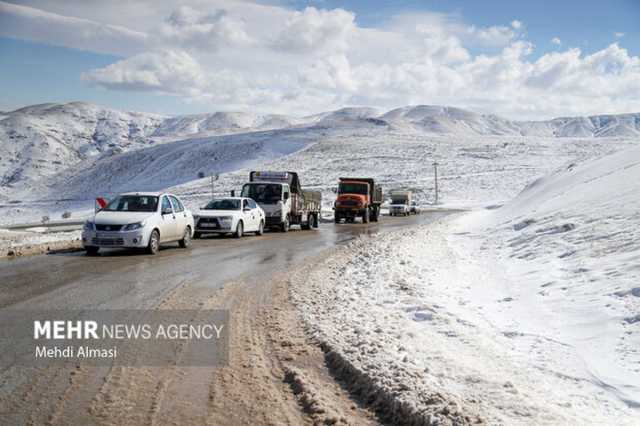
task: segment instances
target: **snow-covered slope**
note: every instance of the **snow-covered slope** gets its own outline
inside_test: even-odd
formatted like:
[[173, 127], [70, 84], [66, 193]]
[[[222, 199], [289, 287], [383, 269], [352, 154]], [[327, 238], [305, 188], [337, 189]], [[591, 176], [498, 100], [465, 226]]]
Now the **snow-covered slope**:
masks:
[[282, 115], [261, 115], [239, 112], [217, 112], [210, 114], [203, 114], [179, 116], [169, 118], [163, 121], [153, 133], [152, 137], [171, 137], [173, 138], [181, 136], [208, 136], [285, 128], [303, 124], [306, 120]]
[[448, 134], [459, 134], [468, 135], [472, 134], [485, 135], [514, 135], [519, 133], [518, 125], [493, 115], [484, 115], [457, 108], [437, 106], [422, 105], [399, 108], [388, 112], [379, 118], [384, 120], [399, 128], [410, 128], [431, 133]]
[[379, 118], [397, 128], [404, 128], [438, 134], [483, 135], [515, 135], [545, 137], [609, 137], [636, 138], [640, 137], [640, 114], [601, 115], [586, 117], [576, 117], [558, 118], [546, 121], [513, 121], [489, 114], [481, 114], [457, 108], [438, 106], [421, 105], [402, 107], [388, 112]]
[[0, 120], [0, 188], [6, 189], [22, 181], [36, 181], [42, 178], [48, 178], [84, 159], [107, 152], [122, 152], [147, 146], [151, 143], [148, 137], [162, 121], [162, 117], [150, 114], [121, 112], [84, 103], [75, 102], [66, 104], [45, 104], [32, 106], [6, 113]]
[[398, 133], [415, 134], [417, 138], [424, 134], [465, 136], [588, 137], [615, 137], [632, 139], [640, 137], [640, 114], [610, 115], [570, 118], [560, 118], [543, 122], [519, 122], [507, 120], [493, 115], [480, 114], [457, 108], [425, 105], [399, 108], [382, 114], [377, 109], [362, 107], [351, 107], [307, 117], [299, 118], [277, 115], [260, 115], [248, 113], [228, 112], [171, 117], [163, 117], [151, 114], [118, 111], [80, 102], [63, 104], [46, 104], [27, 107], [0, 115], [0, 198], [5, 200], [25, 192], [39, 193], [41, 187], [59, 179], [59, 175], [69, 175], [80, 163], [97, 164], [103, 156], [108, 163], [113, 155], [130, 152], [150, 146], [192, 138], [201, 138], [219, 135], [242, 134], [268, 130], [307, 129], [313, 133], [350, 129], [355, 132], [389, 132], [391, 137]]
[[600, 424], [636, 425], [640, 403], [640, 308], [640, 146], [594, 160], [573, 162], [533, 182], [507, 205], [451, 218], [429, 226], [356, 241], [294, 282], [293, 295], [312, 332], [344, 363], [367, 378], [361, 382], [392, 395], [391, 406], [401, 404], [425, 416], [431, 415], [445, 424], [457, 413], [481, 417], [489, 424]]
[[121, 154], [101, 158], [80, 163], [75, 172], [62, 174], [50, 183], [51, 197], [84, 199], [131, 190], [158, 190], [201, 179], [198, 175], [207, 176], [203, 179], [208, 184], [211, 175], [249, 167], [253, 164], [281, 157], [304, 148], [315, 140], [313, 133], [292, 129], [275, 132], [255, 132], [248, 134], [187, 139]]

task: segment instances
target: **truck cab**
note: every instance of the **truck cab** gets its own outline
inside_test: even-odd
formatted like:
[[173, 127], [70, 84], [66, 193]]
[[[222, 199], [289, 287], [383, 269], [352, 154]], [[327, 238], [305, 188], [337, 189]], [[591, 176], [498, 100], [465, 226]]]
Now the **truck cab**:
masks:
[[285, 183], [263, 182], [250, 182], [243, 185], [241, 196], [253, 199], [265, 212], [266, 227], [278, 226], [286, 220], [286, 215], [291, 209], [291, 198], [289, 185]]
[[412, 195], [411, 191], [397, 190], [393, 190], [391, 193], [391, 202], [389, 206], [389, 216], [396, 216], [400, 215], [405, 216], [409, 215], [411, 213]]
[[320, 194], [309, 191], [303, 191], [300, 186], [298, 175], [294, 172], [251, 171], [249, 181], [243, 185], [241, 196], [253, 199], [265, 212], [265, 225], [270, 228], [278, 227], [285, 232], [289, 230], [290, 225], [300, 225], [304, 229], [317, 228], [320, 211]]
[[364, 224], [370, 221], [378, 221], [379, 212], [382, 199], [382, 190], [380, 186], [375, 184], [373, 179], [369, 178], [340, 178], [334, 209], [335, 211], [335, 223], [339, 223], [343, 219], [348, 222], [353, 222], [356, 217], [361, 217]]

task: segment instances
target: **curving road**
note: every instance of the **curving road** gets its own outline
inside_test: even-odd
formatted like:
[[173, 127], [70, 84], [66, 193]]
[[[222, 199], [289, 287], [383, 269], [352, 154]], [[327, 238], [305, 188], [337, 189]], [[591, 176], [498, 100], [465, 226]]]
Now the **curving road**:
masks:
[[[295, 229], [288, 233], [270, 233], [242, 238], [214, 237], [194, 241], [189, 249], [167, 246], [156, 256], [114, 250], [102, 252], [98, 257], [87, 257], [81, 252], [19, 258], [0, 262], [0, 309], [187, 309], [226, 308], [231, 314], [231, 354], [229, 366], [221, 368], [175, 368], [91, 367], [87, 366], [32, 368], [0, 365], [0, 416], [9, 424], [308, 424], [329, 421], [336, 415], [351, 424], [378, 424], [376, 416], [351, 398], [337, 383], [325, 366], [322, 352], [307, 341], [303, 328], [297, 321], [294, 307], [288, 302], [286, 282], [289, 272], [320, 260], [336, 247], [364, 234], [371, 234], [429, 223], [448, 213], [438, 212], [403, 218], [383, 217], [380, 222], [366, 225], [321, 223], [319, 230], [303, 231]], [[323, 399], [330, 409], [314, 412], [299, 400], [295, 386], [285, 385], [290, 366], [296, 366], [305, 370], [305, 379], [315, 386], [314, 394], [325, 392]]]

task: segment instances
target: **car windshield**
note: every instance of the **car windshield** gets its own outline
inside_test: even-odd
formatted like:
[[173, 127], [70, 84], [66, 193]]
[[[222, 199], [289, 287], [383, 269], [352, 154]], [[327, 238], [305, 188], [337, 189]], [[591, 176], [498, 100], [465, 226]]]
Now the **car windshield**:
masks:
[[352, 183], [340, 183], [339, 188], [339, 194], [357, 194], [368, 195], [368, 184]]
[[158, 196], [127, 195], [117, 197], [108, 203], [108, 205], [102, 210], [107, 211], [134, 212], [154, 212], [157, 210], [158, 202]]
[[242, 196], [245, 197], [250, 198], [259, 203], [270, 204], [275, 204], [281, 200], [282, 185], [278, 184], [247, 184], [243, 187]]
[[215, 200], [208, 203], [203, 209], [206, 210], [240, 210], [240, 200], [236, 199], [222, 199], [220, 200]]
[[405, 199], [398, 198], [396, 199], [392, 199], [392, 204], [406, 204], [407, 202], [407, 200]]

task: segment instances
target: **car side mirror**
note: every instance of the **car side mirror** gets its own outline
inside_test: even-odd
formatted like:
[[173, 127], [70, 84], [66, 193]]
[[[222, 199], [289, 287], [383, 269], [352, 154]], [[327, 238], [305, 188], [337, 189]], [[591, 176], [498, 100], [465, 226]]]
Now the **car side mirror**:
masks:
[[245, 212], [250, 212], [251, 210], [251, 208], [247, 207], [246, 207], [242, 210]]
[[171, 209], [163, 209], [162, 211], [162, 215], [172, 214], [173, 213]]

